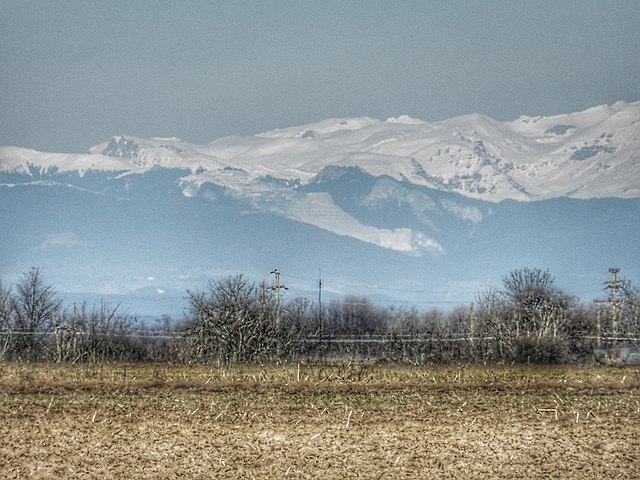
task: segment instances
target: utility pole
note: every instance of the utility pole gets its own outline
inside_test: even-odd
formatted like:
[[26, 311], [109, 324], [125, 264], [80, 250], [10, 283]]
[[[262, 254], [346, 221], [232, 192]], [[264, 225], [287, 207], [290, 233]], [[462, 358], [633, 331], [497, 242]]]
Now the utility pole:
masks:
[[620, 268], [609, 268], [609, 272], [611, 275], [611, 280], [604, 283], [608, 286], [604, 288], [610, 290], [609, 298], [605, 300], [596, 300], [596, 303], [604, 304], [608, 303], [610, 307], [610, 330], [603, 329], [601, 317], [601, 309], [598, 309], [597, 318], [598, 339], [597, 342], [599, 348], [602, 334], [603, 332], [613, 339], [617, 338], [618, 334], [619, 326], [618, 297], [618, 290], [620, 287], [620, 283], [617, 276], [620, 271]]
[[611, 316], [613, 336], [617, 338], [619, 325], [618, 324], [617, 292], [619, 285], [618, 281], [617, 276], [620, 270], [619, 268], [610, 268], [609, 271], [612, 276], [610, 281], [608, 287], [611, 291], [611, 295], [610, 299], [611, 305]]
[[599, 306], [597, 309], [597, 348], [599, 349], [601, 346], [602, 329], [601, 322], [601, 310], [602, 310]]
[[275, 291], [275, 325], [276, 329], [279, 329], [280, 325], [281, 310], [280, 303], [280, 289], [289, 289], [285, 286], [280, 284], [280, 272], [276, 269], [270, 273], [275, 275], [275, 286], [273, 287]]
[[318, 319], [320, 335], [321, 337], [323, 333], [322, 305], [322, 285], [321, 272], [319, 269], [318, 291]]

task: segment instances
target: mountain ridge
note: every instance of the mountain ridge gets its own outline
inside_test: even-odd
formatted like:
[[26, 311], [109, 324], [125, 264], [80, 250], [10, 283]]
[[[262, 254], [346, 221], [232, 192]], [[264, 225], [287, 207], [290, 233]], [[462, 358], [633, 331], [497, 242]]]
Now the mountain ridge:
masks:
[[370, 117], [329, 119], [301, 126], [269, 131], [246, 137], [225, 137], [204, 145], [193, 145], [174, 137], [145, 139], [131, 136], [116, 136], [89, 149], [87, 154], [44, 153], [17, 147], [0, 147], [0, 170], [27, 173], [33, 165], [42, 169], [55, 168], [61, 171], [77, 170], [81, 175], [90, 170], [117, 171], [128, 174], [143, 173], [154, 166], [190, 170], [182, 184], [191, 184], [191, 191], [204, 183], [213, 183], [233, 189], [248, 189], [255, 193], [255, 185], [265, 177], [308, 183], [327, 165], [357, 166], [373, 176], [387, 175], [399, 180], [493, 202], [509, 199], [528, 201], [567, 196], [574, 198], [612, 197], [640, 198], [640, 102], [617, 102], [610, 106], [598, 106], [579, 112], [548, 117], [522, 117], [508, 122], [501, 122], [479, 114], [472, 114], [432, 123], [405, 116], [380, 121]]

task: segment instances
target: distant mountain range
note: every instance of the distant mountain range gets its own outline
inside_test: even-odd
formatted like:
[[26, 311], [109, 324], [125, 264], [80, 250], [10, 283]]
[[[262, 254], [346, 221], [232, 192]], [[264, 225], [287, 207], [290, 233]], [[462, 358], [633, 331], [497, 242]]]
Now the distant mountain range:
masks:
[[256, 281], [270, 281], [269, 272], [278, 267], [290, 290], [286, 295], [312, 297], [321, 271], [326, 295], [354, 293], [390, 303], [444, 306], [471, 302], [477, 289], [498, 281], [512, 269], [526, 266], [550, 269], [561, 288], [587, 301], [602, 295], [608, 267], [617, 266], [630, 279], [640, 279], [640, 102], [621, 103], [550, 117], [522, 117], [510, 122], [501, 122], [476, 114], [433, 123], [403, 116], [382, 121], [367, 117], [335, 119], [244, 137], [226, 137], [203, 146], [172, 138], [145, 139], [119, 135], [80, 154], [44, 153], [17, 147], [0, 147], [0, 279], [12, 282], [32, 265], [39, 266], [67, 299], [117, 299], [133, 313], [180, 314], [186, 289], [203, 289], [207, 280], [241, 271]]

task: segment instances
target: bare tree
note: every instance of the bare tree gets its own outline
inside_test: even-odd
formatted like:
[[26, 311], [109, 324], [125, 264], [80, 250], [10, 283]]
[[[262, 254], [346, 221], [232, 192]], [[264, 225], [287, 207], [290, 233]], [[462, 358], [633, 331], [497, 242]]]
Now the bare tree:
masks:
[[22, 276], [16, 286], [15, 306], [16, 324], [15, 352], [18, 356], [27, 360], [35, 360], [39, 353], [38, 347], [44, 334], [50, 331], [60, 311], [62, 303], [53, 287], [45, 284], [42, 278], [40, 269], [35, 267]]
[[320, 345], [309, 341], [302, 341], [306, 337], [317, 336], [321, 333], [317, 307], [311, 300], [303, 297], [296, 297], [285, 304], [282, 313], [282, 320], [278, 334], [279, 340], [280, 357], [290, 359], [298, 355], [310, 355], [316, 351]]
[[131, 335], [133, 319], [120, 309], [120, 305], [113, 306], [105, 302], [101, 302], [98, 306], [89, 307], [85, 302], [78, 306], [74, 305], [72, 314], [66, 311], [61, 314], [62, 321], [56, 324], [53, 337], [52, 355], [55, 361], [59, 362], [80, 360], [95, 363], [102, 361], [125, 360], [136, 360], [137, 348]]
[[325, 333], [336, 335], [367, 335], [382, 334], [386, 332], [388, 325], [388, 312], [372, 304], [368, 298], [360, 296], [348, 295], [342, 300], [332, 300], [328, 306], [325, 325]]
[[5, 360], [13, 348], [13, 332], [15, 324], [15, 303], [10, 288], [3, 285], [0, 280], [0, 361]]
[[587, 308], [580, 306], [575, 307], [571, 309], [567, 320], [562, 327], [561, 334], [567, 345], [567, 352], [571, 361], [583, 361], [592, 358], [594, 350], [597, 346], [597, 320], [598, 313], [596, 305], [594, 304]]
[[548, 270], [524, 268], [512, 271], [509, 275], [503, 278], [504, 289], [503, 294], [513, 309], [515, 316], [515, 326], [517, 335], [541, 338], [547, 336], [557, 337], [559, 330], [566, 319], [566, 313], [572, 300], [554, 287], [554, 279]]
[[135, 359], [135, 347], [131, 341], [131, 334], [133, 319], [120, 309], [120, 305], [111, 305], [102, 301], [99, 306], [93, 306], [89, 312], [84, 304], [77, 322], [77, 328], [81, 328], [85, 332], [81, 354], [93, 362], [112, 360]]
[[210, 283], [207, 293], [188, 292], [191, 311], [191, 318], [187, 330], [187, 335], [191, 341], [196, 356], [201, 362], [216, 358], [220, 363], [239, 362], [248, 362], [272, 358], [278, 353], [278, 334], [275, 319], [275, 308], [270, 289], [263, 285], [261, 289], [250, 283], [241, 274]]
[[478, 338], [493, 338], [493, 348], [489, 347], [482, 351], [481, 356], [484, 361], [491, 357], [506, 359], [515, 358], [517, 347], [516, 343], [517, 332], [513, 325], [513, 315], [504, 297], [499, 289], [493, 286], [488, 286], [476, 294], [476, 307], [472, 319], [472, 335]]
[[489, 335], [494, 338], [497, 357], [508, 360], [544, 362], [553, 362], [564, 361], [566, 354], [566, 343], [563, 334], [566, 330], [566, 325], [570, 318], [570, 312], [575, 306], [575, 300], [555, 287], [553, 278], [549, 272], [538, 269], [525, 268], [513, 271], [503, 278], [503, 289], [490, 288], [480, 293], [477, 300], [477, 309], [474, 313], [474, 328], [479, 334], [484, 328]]

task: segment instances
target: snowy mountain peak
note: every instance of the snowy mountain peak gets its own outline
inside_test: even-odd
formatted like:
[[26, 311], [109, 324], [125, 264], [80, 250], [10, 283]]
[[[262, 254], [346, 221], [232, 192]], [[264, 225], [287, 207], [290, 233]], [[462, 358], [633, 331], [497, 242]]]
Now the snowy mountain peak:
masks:
[[278, 129], [261, 133], [256, 135], [257, 137], [270, 139], [285, 138], [308, 138], [319, 135], [323, 135], [337, 132], [358, 130], [366, 126], [379, 123], [379, 120], [369, 117], [362, 117], [358, 118], [345, 118], [329, 119], [305, 125], [301, 127], [293, 127], [282, 129]]
[[86, 155], [49, 154], [13, 147], [0, 147], [0, 170], [26, 172], [35, 167], [46, 170], [53, 167], [63, 171], [112, 170], [143, 173], [154, 167], [188, 170], [183, 182], [192, 191], [205, 183], [213, 183], [246, 196], [265, 189], [263, 178], [280, 179], [290, 185], [305, 185], [328, 166], [357, 167], [373, 177], [386, 176], [399, 180], [494, 202], [509, 199], [525, 201], [566, 196], [581, 198], [603, 197], [640, 198], [640, 102], [617, 102], [611, 106], [601, 105], [580, 112], [543, 117], [522, 116], [513, 121], [501, 122], [479, 114], [472, 114], [432, 123], [406, 116], [393, 117], [383, 121], [369, 117], [328, 119], [300, 126], [274, 130], [247, 137], [226, 137], [205, 145], [193, 145], [174, 137], [145, 139], [131, 136], [117, 136], [91, 148]]
[[136, 157], [140, 149], [139, 145], [134, 140], [123, 137], [113, 137], [101, 153], [106, 156], [125, 158]]
[[386, 122], [390, 123], [407, 124], [407, 125], [414, 124], [423, 124], [427, 123], [420, 119], [415, 118], [407, 115], [402, 115], [398, 117], [391, 117], [386, 120]]

